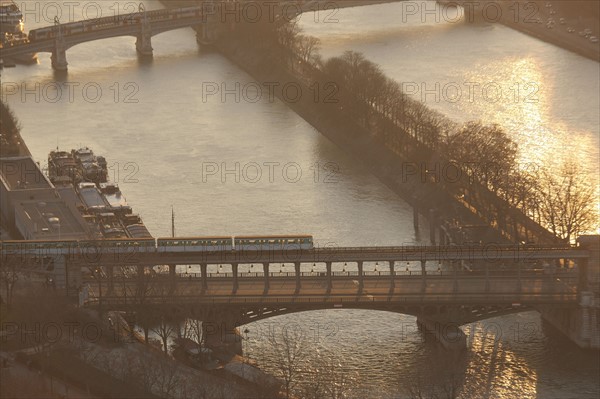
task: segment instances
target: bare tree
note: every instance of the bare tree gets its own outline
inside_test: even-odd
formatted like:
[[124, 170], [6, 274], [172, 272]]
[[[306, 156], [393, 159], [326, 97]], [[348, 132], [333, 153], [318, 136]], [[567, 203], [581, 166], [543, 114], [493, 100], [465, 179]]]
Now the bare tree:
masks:
[[161, 339], [163, 345], [163, 349], [164, 353], [168, 353], [168, 341], [172, 336], [176, 329], [174, 325], [171, 320], [169, 320], [167, 316], [162, 312], [159, 319], [158, 325], [153, 328], [152, 327], [152, 331], [156, 333]]
[[299, 35], [297, 42], [297, 52], [299, 57], [306, 63], [310, 64], [314, 64], [318, 57], [318, 52], [320, 48], [320, 41], [317, 37], [303, 35]]
[[452, 160], [457, 161], [462, 165], [468, 167], [470, 172], [474, 172], [474, 176], [477, 180], [495, 193], [501, 188], [507, 174], [514, 168], [517, 151], [517, 146], [499, 125], [485, 125], [481, 122], [472, 121], [467, 123], [454, 134], [448, 136], [447, 150]]
[[268, 340], [273, 352], [274, 358], [274, 365], [278, 376], [283, 382], [286, 398], [290, 398], [292, 391], [298, 382], [298, 378], [301, 374], [302, 365], [306, 358], [307, 354], [307, 346], [305, 340], [305, 334], [297, 325], [284, 327], [279, 337], [274, 330], [270, 332]]
[[580, 234], [598, 229], [600, 225], [598, 210], [598, 197], [595, 188], [587, 176], [578, 165], [572, 162], [567, 162], [562, 165], [558, 174], [544, 169], [540, 175], [539, 203], [542, 222], [557, 236], [569, 242], [573, 240]]

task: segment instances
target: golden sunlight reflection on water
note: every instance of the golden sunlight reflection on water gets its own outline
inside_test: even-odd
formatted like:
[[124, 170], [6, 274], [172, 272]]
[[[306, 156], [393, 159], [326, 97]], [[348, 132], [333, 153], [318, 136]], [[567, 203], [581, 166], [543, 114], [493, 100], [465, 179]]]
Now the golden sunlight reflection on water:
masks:
[[471, 324], [465, 328], [465, 333], [470, 337], [469, 356], [471, 360], [465, 374], [465, 387], [468, 387], [468, 392], [463, 392], [462, 397], [467, 398], [473, 397], [506, 398], [514, 398], [516, 386], [520, 390], [519, 397], [523, 399], [537, 398], [537, 375], [534, 369], [529, 368], [526, 360], [515, 355], [498, 336], [498, 332], [493, 329], [487, 328], [485, 324]]

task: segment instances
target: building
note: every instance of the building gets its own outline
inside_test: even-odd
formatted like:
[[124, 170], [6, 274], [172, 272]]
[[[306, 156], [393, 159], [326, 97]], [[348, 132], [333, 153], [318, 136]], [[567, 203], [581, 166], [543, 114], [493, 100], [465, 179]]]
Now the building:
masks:
[[[59, 192], [43, 173], [30, 156], [8, 157], [0, 159], [0, 208], [3, 226], [19, 235], [22, 239], [33, 240], [62, 239], [75, 239], [90, 236], [90, 231], [73, 201], [65, 201]], [[67, 198], [70, 191], [63, 189]]]

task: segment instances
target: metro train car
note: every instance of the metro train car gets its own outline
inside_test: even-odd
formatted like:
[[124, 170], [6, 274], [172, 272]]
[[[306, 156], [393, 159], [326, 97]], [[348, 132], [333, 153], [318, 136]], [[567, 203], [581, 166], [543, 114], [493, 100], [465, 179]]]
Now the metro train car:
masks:
[[94, 256], [101, 252], [107, 254], [123, 254], [146, 253], [152, 253], [156, 252], [156, 243], [154, 238], [119, 238], [115, 239], [89, 240], [79, 240], [79, 250], [83, 256]]
[[0, 249], [3, 254], [35, 256], [54, 256], [58, 255], [71, 256], [83, 256], [90, 259], [97, 259], [99, 255], [147, 253], [184, 252], [207, 252], [230, 251], [289, 250], [313, 249], [313, 236], [307, 235], [303, 236], [249, 236], [227, 237], [207, 237], [149, 238], [121, 238], [94, 240], [59, 240], [47, 241], [39, 240], [35, 241], [17, 240], [0, 241]]
[[168, 251], [179, 252], [197, 252], [220, 251], [229, 251], [233, 250], [233, 241], [232, 237], [180, 237], [176, 238], [157, 238], [157, 250], [160, 254]]
[[288, 250], [313, 249], [313, 237], [309, 235], [302, 236], [238, 236], [234, 237], [234, 244], [235, 250], [251, 250]]

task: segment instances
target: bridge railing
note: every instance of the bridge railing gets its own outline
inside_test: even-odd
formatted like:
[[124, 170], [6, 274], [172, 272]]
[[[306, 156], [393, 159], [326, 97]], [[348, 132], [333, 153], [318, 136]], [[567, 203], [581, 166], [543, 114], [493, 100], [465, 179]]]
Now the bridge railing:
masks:
[[[504, 279], [525, 280], [538, 279], [542, 281], [550, 279], [561, 279], [565, 281], [577, 281], [579, 275], [577, 269], [556, 269], [552, 271], [548, 269], [532, 269], [519, 271], [512, 269], [506, 270], [491, 270], [486, 273], [484, 270], [463, 270], [455, 272], [450, 270], [427, 270], [425, 274], [418, 270], [396, 270], [393, 274], [395, 278], [451, 278], [466, 279], [475, 278]], [[136, 273], [125, 273], [122, 275], [113, 277], [111, 281], [116, 282], [134, 282], [141, 279]], [[360, 278], [359, 273], [355, 271], [336, 271], [331, 274], [332, 279], [347, 278]], [[384, 277], [391, 278], [392, 274], [388, 271], [364, 271], [362, 276], [366, 279]], [[177, 281], [194, 280], [201, 280], [203, 276], [199, 273], [176, 273]], [[262, 280], [266, 276], [261, 272], [238, 273], [238, 280], [253, 279]], [[297, 275], [293, 272], [269, 272], [269, 278], [280, 279], [295, 279]], [[319, 272], [300, 272], [300, 278], [304, 279], [308, 278], [327, 279], [327, 272], [317, 271]], [[233, 280], [233, 273], [219, 273], [207, 273], [207, 279], [214, 280]], [[142, 277], [146, 280], [166, 280], [172, 277], [167, 273], [158, 273]], [[107, 281], [107, 275], [103, 272], [101, 280]], [[89, 276], [92, 280], [97, 282], [96, 276]]]
[[218, 305], [217, 304], [319, 304], [327, 303], [334, 304], [387, 303], [404, 304], [427, 303], [475, 303], [479, 305], [504, 303], [511, 304], [516, 307], [527, 304], [560, 302], [561, 303], [577, 303], [577, 294], [573, 293], [533, 294], [524, 293], [512, 295], [487, 293], [481, 293], [435, 295], [411, 294], [377, 295], [286, 295], [256, 295], [252, 296], [218, 295], [205, 296], [199, 295], [157, 296], [147, 296], [142, 299], [131, 297], [119, 297], [105, 296], [101, 298], [93, 297], [88, 298], [86, 304], [91, 306], [106, 305], [140, 305], [187, 304], [192, 303]]

